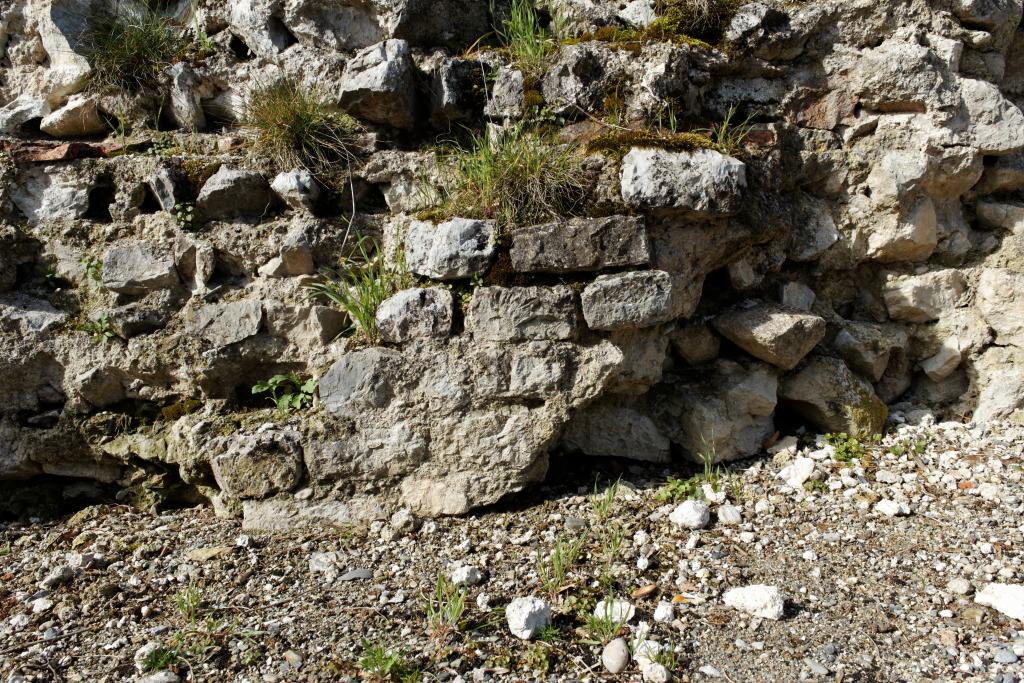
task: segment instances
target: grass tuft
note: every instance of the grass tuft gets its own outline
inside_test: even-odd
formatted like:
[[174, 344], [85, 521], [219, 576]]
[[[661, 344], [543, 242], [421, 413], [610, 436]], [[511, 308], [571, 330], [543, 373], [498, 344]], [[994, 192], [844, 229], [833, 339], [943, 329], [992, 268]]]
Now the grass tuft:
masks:
[[503, 228], [532, 225], [563, 216], [575, 215], [583, 211], [586, 194], [582, 156], [575, 145], [553, 145], [519, 125], [497, 135], [495, 140], [489, 140], [485, 134], [472, 133], [469, 144], [444, 153], [441, 166], [450, 168], [451, 172], [440, 188], [441, 203], [434, 215], [448, 218], [458, 216], [471, 218], [496, 219]]
[[441, 574], [438, 578], [433, 594], [429, 596], [423, 596], [422, 603], [426, 618], [427, 627], [432, 636], [438, 638], [443, 638], [453, 631], [457, 631], [461, 620], [466, 609], [466, 594], [464, 590], [454, 585], [445, 575]]
[[412, 683], [419, 680], [421, 674], [416, 667], [409, 663], [404, 652], [400, 650], [393, 651], [380, 644], [374, 644], [364, 639], [363, 644], [363, 654], [358, 663], [361, 675], [364, 679], [378, 683]]
[[361, 237], [350, 255], [344, 258], [337, 269], [326, 269], [321, 272], [321, 280], [304, 285], [311, 300], [324, 298], [349, 314], [351, 322], [350, 332], [362, 335], [372, 343], [380, 339], [376, 322], [376, 311], [382, 303], [402, 289], [412, 286], [412, 279], [407, 270], [404, 259], [404, 251], [399, 251], [400, 256], [394, 264], [388, 264], [377, 244], [369, 238]]
[[183, 30], [168, 17], [148, 5], [126, 0], [114, 0], [93, 7], [87, 14], [86, 29], [80, 38], [80, 43], [92, 68], [90, 77], [93, 87], [102, 91], [123, 89], [132, 92], [151, 90], [158, 86], [163, 70], [183, 56], [190, 43]]
[[255, 146], [261, 156], [269, 157], [280, 171], [302, 166], [326, 185], [338, 188], [339, 182], [348, 178], [349, 167], [357, 156], [356, 136], [361, 129], [358, 123], [349, 115], [332, 110], [328, 98], [317, 89], [307, 89], [295, 78], [283, 78], [271, 84], [255, 88], [248, 97], [243, 114], [243, 123], [256, 134]]
[[[508, 18], [503, 19], [494, 29], [499, 41], [508, 55], [511, 62], [526, 73], [535, 75], [542, 72], [544, 63], [547, 57], [558, 49], [561, 36], [563, 32], [561, 21], [556, 17], [549, 28], [544, 27], [531, 0], [512, 0]], [[495, 16], [495, 2], [490, 1], [491, 16]]]
[[539, 557], [537, 563], [537, 572], [544, 590], [550, 595], [557, 595], [565, 586], [570, 571], [579, 559], [587, 540], [586, 534], [582, 534], [573, 539], [559, 539], [555, 544], [547, 561]]

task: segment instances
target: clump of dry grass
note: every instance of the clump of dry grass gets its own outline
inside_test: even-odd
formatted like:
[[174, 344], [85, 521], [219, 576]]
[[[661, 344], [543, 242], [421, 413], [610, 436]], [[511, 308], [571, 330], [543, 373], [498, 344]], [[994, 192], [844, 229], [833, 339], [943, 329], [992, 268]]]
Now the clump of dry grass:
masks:
[[445, 154], [443, 161], [452, 171], [440, 189], [442, 203], [435, 213], [445, 217], [461, 216], [465, 217], [495, 219], [505, 228], [534, 224], [562, 216], [574, 215], [583, 209], [586, 190], [581, 153], [576, 145], [553, 145], [537, 134], [519, 126], [498, 134], [492, 141], [484, 134], [472, 134], [468, 145], [457, 147]]
[[254, 132], [259, 155], [270, 159], [278, 168], [285, 169], [299, 167], [305, 168], [327, 185], [334, 186], [340, 178], [347, 178], [350, 165], [356, 159], [357, 151], [356, 137], [361, 129], [355, 119], [346, 114], [333, 110], [327, 98], [319, 90], [306, 88], [297, 79], [285, 77], [265, 86], [255, 88], [249, 95], [243, 113], [243, 124]]
[[185, 31], [164, 14], [150, 4], [126, 0], [111, 0], [92, 4], [83, 1], [84, 22], [87, 28], [77, 39], [92, 69], [90, 79], [93, 86], [100, 90], [124, 89], [133, 92], [157, 88], [163, 70], [182, 57], [190, 44]]

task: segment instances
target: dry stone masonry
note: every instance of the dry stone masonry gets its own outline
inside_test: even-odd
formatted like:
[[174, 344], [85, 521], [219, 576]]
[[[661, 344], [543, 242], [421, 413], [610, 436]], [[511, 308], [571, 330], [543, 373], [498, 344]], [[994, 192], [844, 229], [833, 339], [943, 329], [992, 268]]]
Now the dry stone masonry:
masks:
[[[157, 73], [156, 91], [96, 89], [83, 0], [7, 0], [0, 20], [0, 482], [57, 477], [111, 487], [129, 501], [177, 495], [262, 529], [386, 519], [403, 507], [419, 515], [455, 515], [496, 502], [545, 479], [550, 460], [569, 453], [657, 462], [739, 459], [764, 454], [780, 430], [802, 424], [820, 432], [880, 432], [890, 405], [926, 406], [951, 419], [1024, 421], [1024, 36], [1021, 0], [755, 0], [740, 6], [717, 46], [693, 40], [608, 40], [657, 20], [654, 2], [545, 0], [537, 4], [544, 22], [557, 15], [568, 30], [538, 73], [484, 39], [508, 5], [464, 0], [170, 2], [166, 12], [207, 47]], [[527, 125], [544, 129], [546, 142], [582, 155], [574, 209], [530, 225], [508, 225], [495, 215], [443, 215], [435, 211], [457, 166], [447, 149], [468, 128], [492, 138]], [[278, 167], [244, 125], [250, 94], [283, 78], [293, 79], [356, 122], [359, 151], [333, 169], [344, 182], [326, 184], [321, 169]], [[371, 240], [379, 245], [379, 266], [405, 278], [369, 315], [379, 335], [348, 335], [354, 318], [307, 287]], [[737, 144], [662, 145], [669, 113], [690, 140], [726, 119], [752, 126]], [[312, 386], [290, 411], [276, 411], [253, 387], [289, 373]], [[507, 612], [513, 629], [526, 635], [545, 623], [544, 605], [525, 604]], [[736, 594], [739, 609], [776, 619], [776, 595]]]

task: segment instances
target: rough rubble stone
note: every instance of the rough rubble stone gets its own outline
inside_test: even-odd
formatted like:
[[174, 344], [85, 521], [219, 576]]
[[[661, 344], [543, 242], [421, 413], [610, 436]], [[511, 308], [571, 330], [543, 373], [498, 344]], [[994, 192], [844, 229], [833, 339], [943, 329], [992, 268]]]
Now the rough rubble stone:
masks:
[[532, 597], [522, 597], [512, 600], [505, 609], [506, 621], [511, 632], [515, 637], [525, 640], [530, 640], [551, 623], [551, 607], [543, 599]]
[[463, 279], [484, 274], [490, 266], [496, 253], [497, 226], [495, 222], [472, 219], [456, 218], [437, 225], [422, 221], [413, 222], [406, 237], [406, 259], [409, 270], [416, 274], [441, 280]]
[[393, 395], [393, 375], [401, 363], [401, 354], [386, 349], [372, 348], [346, 354], [331, 366], [320, 380], [320, 400], [325, 410], [342, 415], [384, 407]]
[[547, 68], [541, 82], [541, 89], [545, 102], [556, 116], [578, 116], [581, 112], [591, 112], [600, 108], [610, 86], [623, 72], [617, 53], [605, 45], [595, 41], [562, 46], [553, 65]]
[[922, 323], [938, 319], [944, 313], [953, 309], [967, 289], [966, 282], [962, 273], [952, 269], [945, 269], [921, 275], [907, 276], [889, 276], [886, 280], [883, 290], [884, 301], [890, 317], [894, 320]]
[[453, 309], [453, 298], [450, 290], [439, 288], [417, 288], [402, 291], [382, 303], [376, 312], [376, 324], [382, 340], [389, 343], [403, 343], [412, 339], [427, 337], [448, 337], [452, 331]]
[[139, 240], [132, 240], [119, 243], [107, 251], [104, 257], [102, 267], [103, 287], [120, 294], [139, 295], [155, 290], [172, 288], [179, 285], [179, 280], [173, 257], [152, 243]]
[[297, 433], [266, 430], [255, 435], [234, 438], [224, 453], [211, 458], [211, 465], [218, 485], [223, 492], [240, 499], [263, 499], [279, 493], [292, 491], [300, 482], [303, 471], [302, 448]]
[[997, 86], [986, 81], [971, 79], [960, 79], [960, 91], [967, 118], [970, 142], [983, 154], [1007, 154], [1024, 149], [1024, 113], [1015, 105], [1004, 97]]
[[710, 522], [710, 508], [704, 501], [696, 500], [688, 500], [675, 507], [669, 515], [669, 521], [677, 526], [688, 529], [702, 529], [708, 526]]
[[568, 286], [552, 287], [480, 287], [475, 290], [467, 314], [466, 329], [477, 339], [485, 341], [509, 341], [570, 340], [576, 336], [577, 318], [575, 296]]
[[723, 596], [723, 602], [728, 606], [756, 617], [774, 620], [780, 620], [784, 613], [785, 597], [777, 587], [760, 584], [729, 589]]
[[692, 152], [678, 152], [634, 147], [622, 160], [621, 189], [623, 199], [631, 208], [660, 212], [673, 212], [699, 217], [731, 216], [739, 210], [743, 193], [747, 185], [745, 165], [740, 161], [713, 150], [703, 149]]
[[579, 411], [571, 420], [562, 439], [562, 445], [569, 451], [580, 452], [590, 456], [618, 457], [641, 461], [668, 463], [671, 459], [670, 440], [659, 431], [653, 420], [642, 412], [621, 402], [608, 400], [594, 404]]
[[888, 220], [879, 221], [874, 224], [868, 236], [868, 257], [879, 262], [912, 262], [928, 260], [938, 245], [938, 219], [935, 206], [930, 198], [924, 197], [908, 209], [906, 216], [890, 216]]
[[644, 400], [645, 412], [650, 414], [659, 431], [680, 447], [685, 457], [700, 464], [707, 455], [718, 461], [728, 461], [757, 454], [762, 448], [762, 444], [774, 431], [773, 414], [776, 407], [778, 382], [774, 373], [768, 366], [755, 362], [742, 364], [722, 359], [709, 366], [703, 366], [666, 377], [666, 381], [653, 389]]
[[862, 434], [882, 433], [888, 412], [886, 407], [875, 394], [870, 384], [852, 373], [842, 360], [825, 356], [814, 356], [798, 371], [783, 378], [779, 386], [778, 397], [822, 432]]
[[652, 270], [600, 276], [585, 288], [581, 297], [583, 314], [589, 327], [595, 330], [611, 330], [648, 327], [671, 320], [677, 316], [674, 306], [674, 285], [671, 275], [663, 271]]
[[873, 382], [880, 381], [889, 365], [893, 353], [904, 348], [908, 341], [906, 333], [900, 328], [856, 321], [844, 321], [843, 326], [832, 342], [833, 347], [850, 367]]
[[[1019, 151], [1008, 155], [997, 157], [991, 165], [986, 165], [982, 179], [974, 189], [979, 195], [987, 195], [1005, 192], [1012, 192], [1024, 188], [1024, 151]], [[982, 205], [979, 201], [978, 209], [980, 214]]]
[[1024, 282], [1024, 275], [1006, 269], [986, 268], [981, 273], [977, 288], [977, 306], [984, 319], [996, 334], [997, 341], [1002, 344], [1011, 344], [1024, 348]]
[[707, 324], [698, 322], [677, 327], [670, 335], [671, 344], [677, 355], [685, 362], [690, 365], [700, 365], [714, 360], [718, 357], [720, 348], [720, 340]]
[[790, 370], [796, 367], [803, 358], [820, 343], [826, 332], [825, 320], [816, 316], [784, 309], [773, 304], [761, 304], [727, 312], [713, 319], [712, 324], [719, 333], [755, 357], [785, 370]]
[[206, 220], [216, 220], [238, 215], [250, 217], [258, 217], [266, 213], [271, 206], [273, 198], [266, 180], [259, 173], [234, 169], [224, 166], [206, 181], [198, 195], [196, 202], [197, 213]]
[[192, 326], [193, 331], [217, 348], [224, 347], [242, 341], [259, 333], [263, 319], [263, 307], [259, 301], [249, 300], [243, 300], [234, 302], [219, 304], [207, 304], [196, 313]]
[[54, 137], [61, 138], [84, 137], [107, 132], [109, 128], [100, 115], [96, 98], [92, 96], [76, 95], [71, 97], [64, 106], [43, 118], [39, 128], [44, 132]]
[[278, 197], [290, 207], [296, 210], [313, 211], [320, 196], [320, 187], [312, 173], [305, 169], [294, 169], [277, 175], [271, 184], [271, 188]]
[[201, 131], [208, 125], [199, 90], [201, 83], [192, 67], [186, 62], [180, 62], [168, 68], [167, 72], [170, 82], [170, 98], [168, 110], [171, 119], [179, 129], [190, 131]]
[[522, 71], [508, 67], [501, 67], [498, 71], [494, 83], [491, 87], [490, 97], [485, 106], [484, 111], [486, 116], [498, 119], [515, 119], [521, 117], [523, 113], [524, 76]]
[[44, 119], [52, 111], [49, 105], [44, 99], [25, 93], [0, 108], [0, 132], [10, 135], [19, 135], [27, 132], [26, 128], [31, 122]]
[[11, 200], [32, 225], [54, 221], [79, 219], [84, 217], [89, 208], [89, 195], [93, 187], [93, 180], [89, 174], [76, 173], [54, 166], [33, 166], [20, 174], [10, 191]]
[[366, 48], [357, 53], [347, 64], [341, 82], [339, 97], [339, 104], [355, 115], [365, 120], [398, 128], [411, 128], [415, 122], [415, 90], [414, 75], [415, 67], [411, 58], [408, 43], [404, 40], [391, 39]]
[[512, 233], [511, 257], [513, 267], [517, 272], [534, 273], [560, 273], [598, 271], [610, 268], [648, 265], [650, 258], [650, 251], [642, 218], [621, 216], [594, 219], [578, 218], [518, 229]]

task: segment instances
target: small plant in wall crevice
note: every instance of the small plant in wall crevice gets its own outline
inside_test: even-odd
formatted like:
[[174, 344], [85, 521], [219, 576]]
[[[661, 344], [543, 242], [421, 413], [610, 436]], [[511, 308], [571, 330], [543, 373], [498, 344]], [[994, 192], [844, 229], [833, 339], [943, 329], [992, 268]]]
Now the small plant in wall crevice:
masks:
[[252, 387], [252, 395], [269, 394], [268, 398], [276, 407], [279, 413], [287, 414], [297, 410], [303, 410], [312, 407], [315, 401], [317, 381], [314, 377], [304, 380], [296, 373], [288, 373], [276, 375], [266, 380], [258, 382]]

